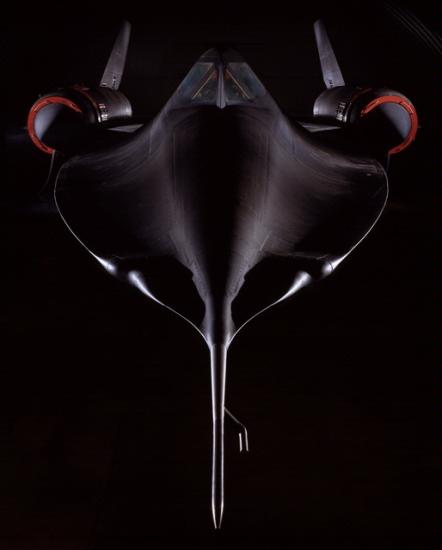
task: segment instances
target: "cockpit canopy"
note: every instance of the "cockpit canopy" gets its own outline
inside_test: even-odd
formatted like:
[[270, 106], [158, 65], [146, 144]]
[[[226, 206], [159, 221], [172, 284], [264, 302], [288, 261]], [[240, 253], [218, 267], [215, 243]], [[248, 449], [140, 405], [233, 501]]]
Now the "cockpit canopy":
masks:
[[222, 55], [215, 50], [209, 50], [194, 65], [181, 84], [177, 91], [178, 101], [184, 103], [215, 105], [223, 109], [226, 105], [252, 103], [257, 99], [265, 95], [265, 88], [248, 65], [234, 52], [228, 52]]

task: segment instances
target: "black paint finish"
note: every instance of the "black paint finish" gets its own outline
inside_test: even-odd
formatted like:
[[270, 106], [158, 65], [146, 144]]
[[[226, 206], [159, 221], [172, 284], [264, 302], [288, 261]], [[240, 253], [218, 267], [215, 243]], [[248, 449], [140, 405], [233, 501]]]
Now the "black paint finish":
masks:
[[[350, 261], [330, 278], [299, 295], [293, 304], [272, 310], [242, 333], [231, 350], [228, 394], [234, 411], [248, 419], [253, 454], [237, 464], [227, 443], [228, 506], [223, 531], [215, 542], [204, 516], [207, 500], [207, 441], [210, 428], [206, 420], [206, 360], [199, 342], [185, 325], [154, 306], [145, 305], [131, 289], [102, 276], [57, 221], [18, 212], [3, 217], [15, 247], [4, 244], [5, 256], [16, 269], [6, 290], [7, 348], [16, 354], [4, 387], [11, 389], [3, 402], [15, 428], [5, 438], [16, 450], [6, 447], [4, 473], [11, 472], [3, 497], [9, 520], [2, 530], [7, 547], [29, 548], [44, 547], [138, 548], [147, 542], [168, 549], [176, 536], [192, 547], [284, 547], [287, 540], [307, 547], [320, 537], [344, 543], [354, 536], [362, 548], [370, 536], [379, 545], [402, 536], [422, 541], [422, 533], [431, 533], [435, 523], [432, 495], [432, 408], [435, 403], [431, 367], [434, 361], [435, 267], [432, 258], [434, 212], [428, 117], [424, 117], [420, 144], [392, 166], [393, 195], [390, 212]], [[258, 306], [274, 302], [298, 270], [321, 275], [317, 261], [305, 257], [271, 256], [252, 267], [231, 308], [239, 326]], [[201, 324], [204, 306], [192, 280], [192, 271], [169, 255], [149, 262], [138, 252], [118, 266], [123, 274], [136, 270], [151, 274], [149, 284], [157, 296], [172, 292], [171, 303]], [[414, 83], [417, 106], [432, 102]], [[300, 142], [306, 132], [289, 123]], [[414, 158], [427, 159], [422, 175]]]

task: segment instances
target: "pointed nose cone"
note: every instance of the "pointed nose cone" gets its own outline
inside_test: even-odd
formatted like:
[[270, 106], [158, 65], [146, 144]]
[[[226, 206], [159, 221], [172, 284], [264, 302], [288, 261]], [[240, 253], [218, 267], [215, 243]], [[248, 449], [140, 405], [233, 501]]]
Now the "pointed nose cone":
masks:
[[215, 529], [220, 529], [221, 527], [222, 520], [223, 516], [224, 505], [223, 500], [219, 500], [217, 501], [213, 500], [212, 503], [212, 510], [214, 525]]
[[212, 515], [215, 529], [220, 529], [222, 521], [224, 509], [224, 477], [223, 472], [224, 468], [223, 445], [223, 431], [217, 426], [218, 422], [215, 422], [214, 431], [213, 461], [212, 468]]
[[212, 459], [212, 485], [211, 496], [213, 518], [215, 529], [219, 529], [222, 521], [224, 506], [224, 418], [225, 396], [226, 360], [226, 345], [215, 344], [211, 346], [211, 374], [212, 406], [213, 434]]

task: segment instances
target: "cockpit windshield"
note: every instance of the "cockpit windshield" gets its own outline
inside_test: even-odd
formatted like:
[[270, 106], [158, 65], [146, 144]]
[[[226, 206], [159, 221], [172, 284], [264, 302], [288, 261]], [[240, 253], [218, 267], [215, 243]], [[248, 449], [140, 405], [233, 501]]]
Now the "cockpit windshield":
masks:
[[215, 104], [222, 108], [228, 104], [250, 103], [265, 94], [265, 89], [246, 62], [224, 62], [219, 60], [215, 62], [198, 61], [188, 73], [178, 90], [181, 101], [200, 104]]
[[197, 101], [203, 103], [212, 103], [216, 100], [218, 85], [218, 72], [214, 63], [196, 62], [185, 78], [182, 83], [179, 90], [181, 96], [186, 99], [192, 101]]
[[225, 87], [227, 99], [231, 102], [238, 102], [251, 101], [264, 95], [265, 89], [247, 63], [243, 62], [232, 62], [227, 64], [224, 77]]

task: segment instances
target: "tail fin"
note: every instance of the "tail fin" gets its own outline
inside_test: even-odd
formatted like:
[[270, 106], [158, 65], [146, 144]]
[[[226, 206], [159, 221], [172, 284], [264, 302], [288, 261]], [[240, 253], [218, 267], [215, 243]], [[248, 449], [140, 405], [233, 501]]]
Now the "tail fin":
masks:
[[320, 61], [324, 83], [328, 89], [339, 86], [344, 86], [345, 84], [343, 77], [331, 44], [324, 24], [321, 20], [317, 20], [314, 24], [314, 28], [315, 38], [319, 54]]
[[106, 87], [117, 91], [120, 85], [125, 65], [127, 52], [131, 33], [131, 26], [129, 22], [124, 21], [121, 27], [108, 60], [107, 64], [100, 82], [100, 87]]

